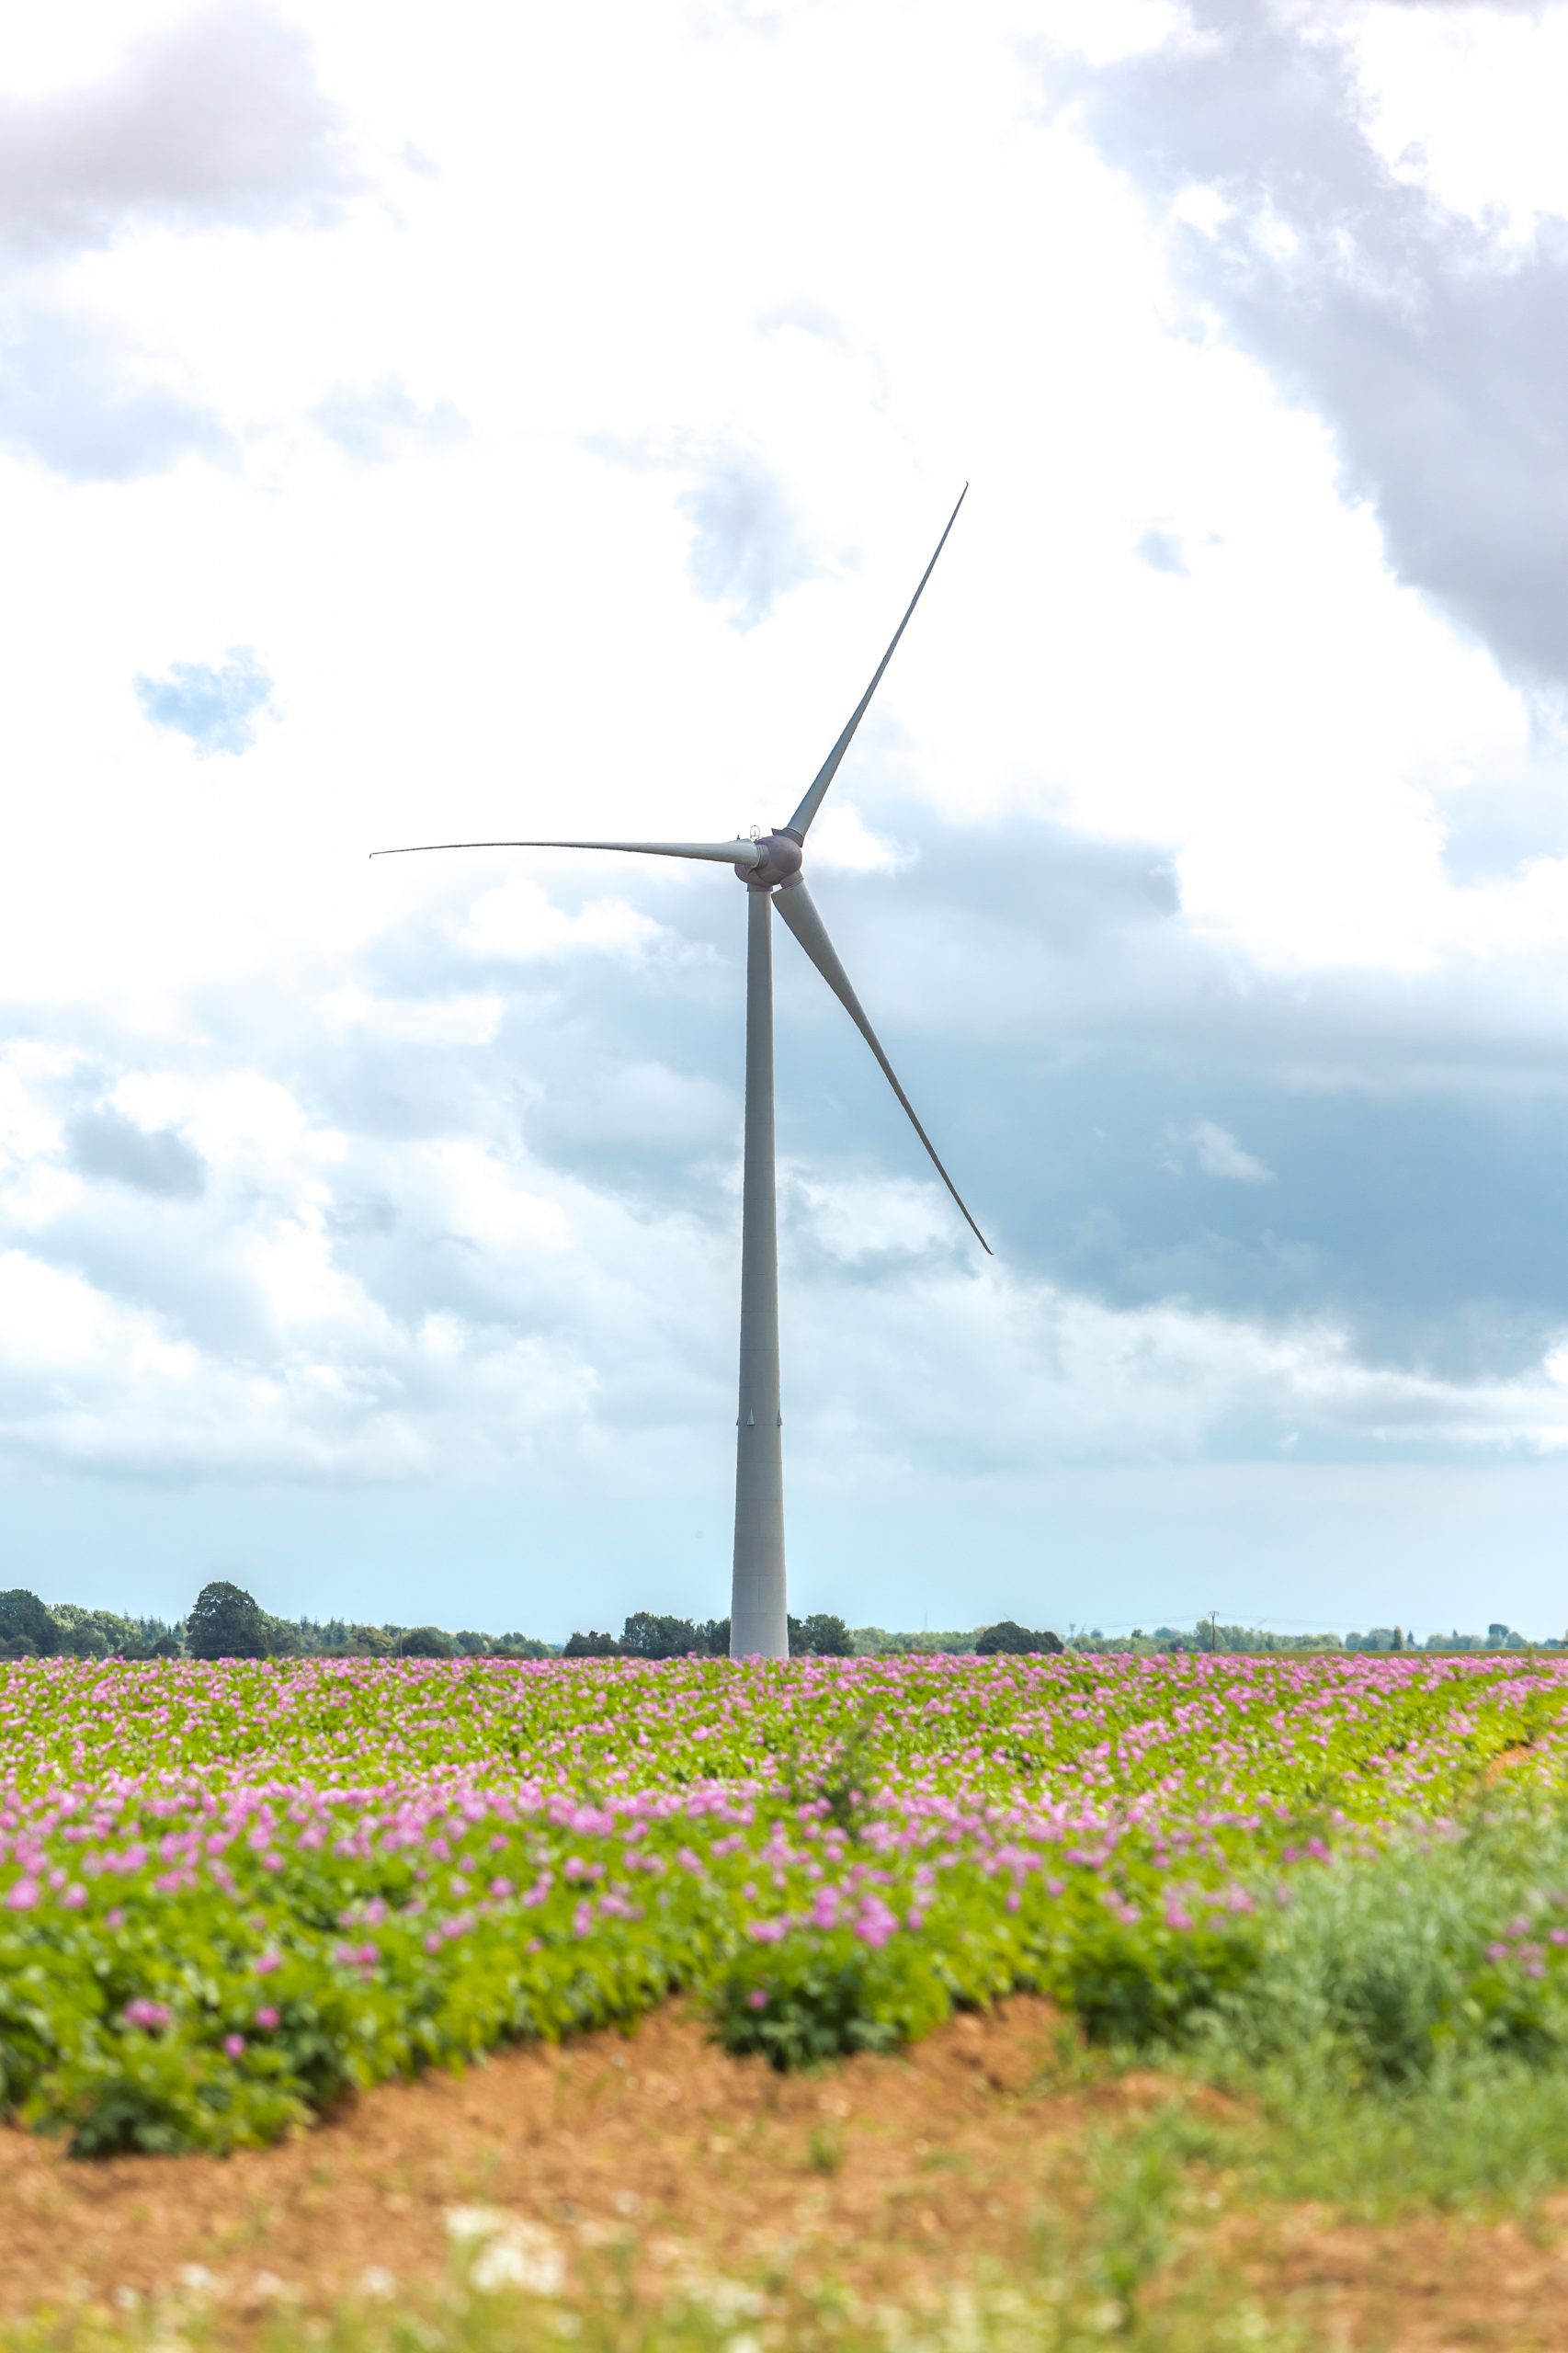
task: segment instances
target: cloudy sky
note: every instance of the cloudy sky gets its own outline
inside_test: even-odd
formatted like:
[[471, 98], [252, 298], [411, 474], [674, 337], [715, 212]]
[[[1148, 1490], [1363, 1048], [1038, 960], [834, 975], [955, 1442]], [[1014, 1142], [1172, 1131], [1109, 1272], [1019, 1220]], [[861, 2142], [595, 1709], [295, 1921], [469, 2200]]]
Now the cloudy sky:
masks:
[[80, 0], [9, 14], [0, 42], [0, 1585], [171, 1614], [224, 1574], [276, 1608], [564, 1632], [643, 1605], [714, 1615], [728, 1607], [744, 895], [725, 870], [511, 852], [370, 864], [387, 842], [569, 832], [722, 836], [786, 817], [854, 704], [966, 478], [964, 513], [810, 845], [813, 892], [905, 1084], [997, 1254], [982, 1259], [840, 1008], [780, 933], [778, 1023], [786, 1438], [794, 1604], [893, 1624], [1256, 1622], [1563, 1628], [1568, 1468], [1568, 7], [1398, 0], [610, 0], [592, 10], [357, 0]]

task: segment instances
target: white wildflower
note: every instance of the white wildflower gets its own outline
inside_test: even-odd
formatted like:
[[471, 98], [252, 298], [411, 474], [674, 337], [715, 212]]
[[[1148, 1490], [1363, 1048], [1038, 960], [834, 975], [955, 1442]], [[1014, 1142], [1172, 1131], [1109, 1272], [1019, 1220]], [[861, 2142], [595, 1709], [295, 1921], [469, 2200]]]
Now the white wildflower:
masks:
[[564, 2259], [551, 2234], [537, 2224], [517, 2220], [485, 2245], [473, 2262], [470, 2275], [472, 2284], [483, 2293], [494, 2293], [509, 2287], [537, 2297], [559, 2297], [566, 2282]]
[[449, 2235], [461, 2247], [472, 2249], [468, 2276], [472, 2287], [487, 2295], [510, 2288], [539, 2297], [559, 2297], [565, 2284], [565, 2262], [554, 2234], [540, 2224], [491, 2207], [449, 2208], [444, 2218]]
[[460, 2244], [482, 2243], [496, 2236], [507, 2227], [510, 2219], [502, 2210], [483, 2206], [456, 2206], [447, 2210], [443, 2218], [449, 2236]]
[[688, 2301], [722, 2325], [759, 2318], [766, 2308], [766, 2299], [755, 2290], [724, 2277], [687, 2274], [678, 2283]]

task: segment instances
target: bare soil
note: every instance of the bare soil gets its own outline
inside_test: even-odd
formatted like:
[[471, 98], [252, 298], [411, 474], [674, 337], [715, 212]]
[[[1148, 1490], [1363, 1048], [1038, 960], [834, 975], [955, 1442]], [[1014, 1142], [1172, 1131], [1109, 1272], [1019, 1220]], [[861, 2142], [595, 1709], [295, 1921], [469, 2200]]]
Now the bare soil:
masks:
[[[342, 2296], [433, 2290], [450, 2268], [449, 2210], [477, 2203], [547, 2227], [576, 2265], [600, 2263], [624, 2240], [646, 2287], [777, 2271], [842, 2281], [870, 2301], [932, 2290], [987, 2268], [1039, 2271], [1042, 2219], [1070, 2217], [1081, 2191], [1076, 2158], [1094, 2128], [1132, 2123], [1176, 2093], [1153, 2073], [1074, 2082], [1054, 2017], [1043, 2004], [1017, 1998], [985, 2017], [961, 2017], [903, 2056], [850, 2062], [815, 2077], [784, 2077], [716, 2050], [698, 2019], [672, 2008], [645, 2021], [635, 2035], [505, 2051], [462, 2077], [435, 2076], [375, 2091], [306, 2138], [236, 2157], [70, 2161], [55, 2144], [14, 2129], [0, 2131], [0, 2322], [175, 2291], [198, 2266], [237, 2336], [282, 2294], [313, 2309]], [[1418, 2217], [1376, 2230], [1301, 2207], [1239, 2211], [1232, 2196], [1204, 2233], [1203, 2258], [1252, 2283], [1264, 2310], [1310, 2321], [1329, 2346], [1418, 2353], [1568, 2347], [1568, 2206], [1528, 2234], [1514, 2224]]]

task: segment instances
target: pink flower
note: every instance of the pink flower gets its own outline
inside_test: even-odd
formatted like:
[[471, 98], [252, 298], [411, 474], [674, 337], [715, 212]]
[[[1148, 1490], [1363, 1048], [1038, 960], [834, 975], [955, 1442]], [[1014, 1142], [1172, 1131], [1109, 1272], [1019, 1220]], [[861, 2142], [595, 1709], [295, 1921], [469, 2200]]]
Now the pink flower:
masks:
[[873, 1894], [865, 1897], [860, 1916], [856, 1923], [854, 1932], [858, 1938], [877, 1949], [881, 1949], [899, 1927], [898, 1918], [881, 1899]]
[[270, 2032], [279, 2025], [280, 2014], [277, 2007], [270, 2005], [259, 2006], [255, 2015], [255, 2022], [258, 2029]]
[[152, 2031], [160, 2031], [171, 2022], [172, 2012], [166, 2006], [144, 1997], [139, 1997], [126, 2004], [121, 2013], [122, 2019], [128, 2024]]
[[754, 2011], [760, 2011], [767, 2006], [769, 1996], [765, 1990], [759, 1988], [750, 1991], [746, 1997], [746, 2006]]
[[18, 1911], [33, 1908], [40, 1901], [40, 1890], [35, 1879], [24, 1877], [16, 1881], [8, 1892], [6, 1900], [7, 1909]]
[[222, 2048], [226, 2055], [232, 2059], [237, 2059], [242, 2056], [246, 2048], [246, 2038], [241, 2033], [231, 2033], [223, 2039]]
[[273, 1972], [282, 1966], [282, 1956], [276, 1952], [265, 1952], [255, 1957], [252, 1965], [254, 1973], [263, 1976]]

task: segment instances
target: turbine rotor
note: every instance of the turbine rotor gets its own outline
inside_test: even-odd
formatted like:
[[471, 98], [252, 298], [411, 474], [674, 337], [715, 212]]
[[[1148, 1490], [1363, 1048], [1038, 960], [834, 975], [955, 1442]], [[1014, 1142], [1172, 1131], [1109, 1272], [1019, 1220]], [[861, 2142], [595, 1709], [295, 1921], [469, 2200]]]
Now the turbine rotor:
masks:
[[737, 863], [734, 871], [752, 889], [770, 891], [797, 879], [802, 864], [802, 837], [790, 827], [782, 827], [757, 837], [751, 846], [758, 855], [756, 862]]

